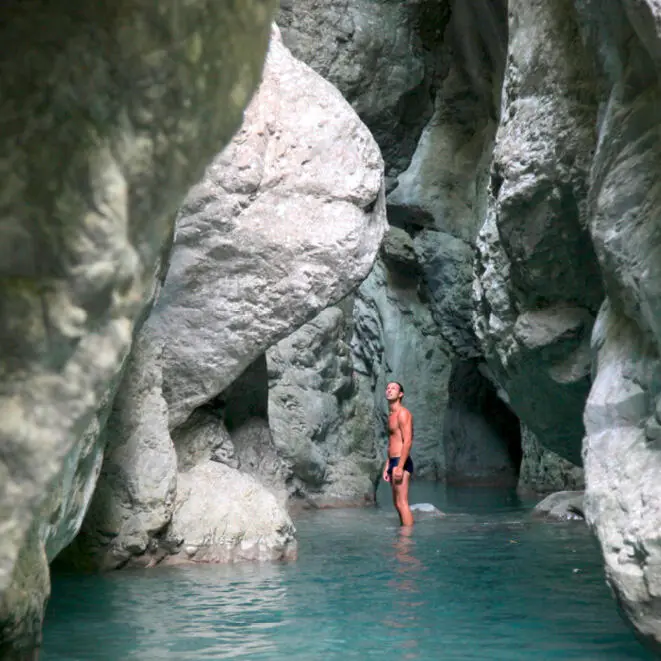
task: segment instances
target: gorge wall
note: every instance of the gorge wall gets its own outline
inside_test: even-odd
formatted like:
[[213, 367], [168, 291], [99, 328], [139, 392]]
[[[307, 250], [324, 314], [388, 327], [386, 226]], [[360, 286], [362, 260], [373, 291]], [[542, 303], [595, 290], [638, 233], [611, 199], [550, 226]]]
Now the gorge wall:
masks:
[[270, 0], [169, 3], [92, 3], [76, 0], [66, 3], [3, 3], [0, 9], [0, 77], [2, 89], [0, 169], [3, 179], [0, 228], [0, 336], [2, 340], [0, 403], [0, 506], [3, 535], [0, 541], [0, 649], [38, 640], [49, 580], [47, 562], [74, 537], [92, 493], [104, 449], [95, 441], [130, 346], [133, 328], [150, 300], [172, 229], [173, 216], [188, 187], [197, 180], [206, 164], [238, 127], [244, 107], [259, 79], [274, 5]]
[[[36, 640], [48, 590], [48, 560], [95, 568], [187, 561], [280, 558], [294, 553], [294, 530], [286, 507], [296, 501], [319, 507], [372, 502], [383, 451], [385, 420], [383, 389], [390, 378], [403, 381], [416, 426], [415, 459], [420, 477], [469, 483], [515, 483], [535, 491], [586, 488], [585, 513], [603, 552], [607, 577], [621, 610], [644, 639], [661, 650], [661, 496], [657, 482], [661, 428], [661, 297], [659, 199], [661, 8], [656, 0], [615, 0], [606, 7], [591, 0], [421, 0], [282, 0], [278, 17], [284, 46], [275, 33], [262, 86], [233, 141], [224, 152], [258, 79], [273, 7], [253, 0], [236, 16], [236, 3], [189, 3], [176, 23], [164, 12], [82, 7], [75, 21], [46, 8], [43, 14], [0, 9], [7, 48], [2, 78], [16, 104], [0, 161], [8, 193], [2, 196], [3, 308], [3, 390], [0, 405], [2, 499], [6, 532], [0, 545], [0, 634], [1, 643]], [[29, 41], [45, 23], [61, 27], [51, 43]], [[19, 57], [27, 45], [40, 54], [37, 60]], [[89, 47], [91, 41], [121, 46], [118, 50]], [[232, 490], [233, 498], [217, 499], [218, 490]]]

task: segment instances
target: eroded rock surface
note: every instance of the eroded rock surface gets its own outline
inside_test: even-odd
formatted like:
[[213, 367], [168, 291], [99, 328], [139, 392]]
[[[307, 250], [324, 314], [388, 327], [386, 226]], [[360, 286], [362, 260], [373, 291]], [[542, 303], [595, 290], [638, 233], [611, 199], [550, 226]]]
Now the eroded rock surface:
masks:
[[358, 378], [354, 373], [349, 343], [352, 329], [351, 311], [353, 302], [350, 297], [342, 305], [328, 308], [298, 330], [268, 350], [269, 391], [268, 414], [269, 424], [278, 453], [289, 464], [293, 482], [290, 489], [294, 495], [317, 506], [365, 504], [373, 501], [374, 484], [382, 466], [382, 448], [377, 448], [371, 406], [365, 407], [359, 392]]
[[[202, 1], [109, 5], [75, 0], [65, 7], [60, 3], [4, 3], [0, 9], [0, 73], [4, 100], [0, 115], [0, 171], [4, 187], [0, 202], [0, 303], [1, 373], [0, 402], [0, 504], [3, 532], [0, 551], [0, 640], [37, 637], [46, 581], [25, 581], [16, 558], [43, 557], [46, 542], [51, 556], [72, 538], [93, 490], [102, 451], [93, 432], [80, 442], [104, 404], [104, 399], [130, 345], [135, 321], [150, 297], [161, 255], [171, 236], [173, 215], [188, 187], [200, 176], [203, 168], [239, 126], [242, 111], [258, 81], [268, 38], [273, 2], [258, 0], [239, 4], [225, 0], [211, 4]], [[14, 616], [31, 600], [34, 605], [21, 619]], [[60, 525], [39, 525], [52, 519]]]
[[[140, 564], [159, 562], [167, 556], [234, 560], [254, 553], [241, 548], [242, 525], [252, 517], [265, 527], [254, 557], [288, 555], [293, 529], [284, 508], [291, 471], [277, 452], [268, 423], [268, 378], [264, 351], [356, 287], [369, 272], [385, 228], [383, 162], [373, 138], [338, 91], [290, 54], [274, 32], [261, 86], [245, 114], [244, 124], [230, 145], [211, 163], [202, 181], [191, 190], [179, 213], [168, 274], [150, 315], [141, 330], [134, 357], [125, 377], [126, 396], [117, 401], [107, 428], [111, 431], [115, 420], [125, 420], [124, 431], [108, 439], [107, 459], [98, 488], [99, 508], [94, 505], [77, 542], [76, 561], [85, 556], [96, 566], [114, 565], [118, 551], [123, 563]], [[205, 510], [216, 480], [218, 489], [227, 489], [233, 476], [239, 480], [247, 509], [224, 537]], [[160, 458], [162, 483], [150, 486], [150, 471], [133, 471], [126, 463], [131, 456], [121, 448], [128, 442], [151, 448]], [[139, 364], [139, 374], [153, 374], [145, 396], [128, 396]], [[234, 517], [235, 506], [223, 501], [212, 511], [223, 520]], [[131, 511], [123, 511], [123, 493], [130, 487], [135, 498]], [[204, 526], [209, 524], [210, 547], [203, 549]], [[175, 483], [175, 501], [163, 487]], [[250, 528], [248, 537], [258, 539], [258, 528]], [[145, 427], [152, 426], [160, 432], [151, 435]]]
[[522, 425], [521, 430], [521, 442], [522, 456], [517, 490], [524, 492], [528, 491], [540, 493], [563, 491], [581, 491], [585, 488], [584, 471], [582, 467], [575, 465], [543, 446], [529, 429]]
[[597, 93], [592, 58], [582, 45], [571, 0], [553, 3], [526, 0], [510, 2], [508, 62], [503, 92], [503, 109], [493, 157], [488, 212], [478, 240], [475, 288], [477, 312], [475, 323], [480, 344], [496, 381], [507, 392], [512, 409], [545, 447], [578, 465], [581, 461], [582, 410], [590, 385], [589, 338], [594, 316], [603, 296], [600, 273], [587, 228], [588, 176], [596, 142]]
[[434, 77], [440, 65], [437, 47], [441, 44], [450, 14], [450, 0], [404, 0], [396, 2], [389, 0], [285, 0], [280, 3], [278, 19], [285, 43], [295, 55], [336, 86], [354, 108], [373, 134], [384, 155], [389, 190], [397, 174], [406, 168], [414, 151], [421, 131], [432, 113]]

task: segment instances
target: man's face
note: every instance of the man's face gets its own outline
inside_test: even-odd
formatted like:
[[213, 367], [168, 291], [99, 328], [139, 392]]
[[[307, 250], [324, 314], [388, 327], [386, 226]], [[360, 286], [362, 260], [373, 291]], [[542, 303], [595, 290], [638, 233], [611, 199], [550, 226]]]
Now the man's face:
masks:
[[400, 389], [398, 383], [391, 382], [387, 384], [385, 392], [386, 400], [390, 402], [392, 401], [396, 401], [401, 398], [401, 394]]

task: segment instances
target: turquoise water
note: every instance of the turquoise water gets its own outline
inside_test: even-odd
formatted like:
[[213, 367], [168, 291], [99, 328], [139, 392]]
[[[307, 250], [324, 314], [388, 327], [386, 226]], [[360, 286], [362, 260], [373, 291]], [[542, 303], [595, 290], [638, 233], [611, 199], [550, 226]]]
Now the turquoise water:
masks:
[[530, 519], [528, 506], [510, 492], [481, 489], [446, 490], [440, 485], [414, 483], [411, 502], [433, 502], [449, 513], [447, 519], [419, 521], [410, 537], [402, 536], [385, 492], [378, 495], [384, 507], [362, 510], [323, 511], [306, 514], [297, 521], [300, 541], [298, 562], [289, 564], [191, 567], [120, 572], [99, 576], [56, 576], [45, 626], [42, 661], [75, 661], [251, 659], [256, 661], [370, 659], [389, 660], [554, 660], [610, 661], [651, 659], [619, 618], [606, 587], [594, 543], [581, 523], [543, 523]]

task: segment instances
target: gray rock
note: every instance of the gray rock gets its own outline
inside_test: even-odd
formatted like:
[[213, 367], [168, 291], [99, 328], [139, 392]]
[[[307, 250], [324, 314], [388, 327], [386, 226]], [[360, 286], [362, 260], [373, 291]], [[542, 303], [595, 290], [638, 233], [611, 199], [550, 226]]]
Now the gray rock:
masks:
[[599, 270], [587, 230], [588, 178], [595, 141], [594, 126], [597, 115], [597, 95], [593, 62], [582, 44], [571, 1], [553, 3], [510, 1], [510, 32], [502, 114], [494, 152], [488, 213], [478, 241], [475, 290], [476, 302], [476, 332], [494, 377], [507, 394], [513, 409], [544, 446], [576, 464], [581, 464], [582, 410], [590, 385], [589, 335], [594, 315], [603, 295]]
[[267, 352], [269, 371], [269, 423], [278, 452], [289, 465], [295, 482], [295, 495], [319, 506], [373, 502], [375, 483], [382, 465], [380, 448], [376, 447], [372, 423], [361, 405], [347, 341], [350, 328], [345, 311], [339, 307], [330, 307]]
[[523, 492], [529, 491], [540, 493], [559, 491], [582, 491], [585, 487], [584, 473], [583, 468], [575, 465], [542, 446], [532, 432], [521, 424], [521, 432], [522, 458], [517, 489]]
[[584, 510], [584, 491], [560, 491], [549, 495], [536, 505], [533, 511], [534, 516], [566, 521], [573, 520], [578, 520], [582, 521], [585, 519]]
[[[3, 534], [0, 543], [0, 595], [5, 594], [15, 573], [19, 550], [30, 557], [41, 557], [44, 549], [26, 548], [26, 534], [37, 524], [37, 512], [49, 516], [43, 500], [65, 502], [61, 531], [49, 529], [57, 538], [56, 548], [71, 538], [91, 495], [99, 462], [79, 447], [131, 343], [134, 324], [152, 291], [152, 283], [172, 231], [172, 218], [182, 196], [240, 123], [242, 112], [258, 80], [268, 37], [273, 3], [267, 0], [238, 4], [234, 2], [142, 3], [117, 7], [74, 0], [66, 5], [5, 3], [0, 7], [1, 74], [4, 104], [0, 113], [0, 174], [4, 185], [0, 205], [1, 345], [0, 435], [3, 454], [0, 464], [0, 504]], [[35, 605], [28, 616], [23, 609], [26, 635], [34, 635], [29, 623], [38, 619], [44, 581], [11, 589], [12, 605], [0, 605], [2, 612], [20, 612], [20, 597]], [[20, 636], [20, 627], [6, 627], [0, 621], [0, 640]], [[33, 543], [46, 544], [44, 537], [32, 536]]]
[[338, 92], [301, 62], [297, 62], [277, 39], [273, 40], [261, 88], [246, 113], [242, 131], [208, 169], [204, 180], [192, 189], [179, 215], [168, 277], [147, 324], [147, 333], [166, 339], [163, 352], [164, 394], [168, 403], [171, 429], [183, 423], [193, 410], [223, 392], [262, 352], [356, 287], [368, 274], [385, 229], [383, 189], [383, 163], [376, 143]]
[[106, 446], [101, 473], [80, 534], [60, 558], [61, 562], [85, 569], [97, 568], [112, 569], [125, 565], [134, 556], [148, 557], [152, 538], [162, 532], [169, 523], [172, 516], [177, 485], [177, 456], [168, 429], [167, 407], [162, 394], [162, 378], [159, 362], [163, 347], [139, 333], [134, 345], [122, 382], [113, 404], [113, 409], [103, 433], [106, 440]]
[[658, 2], [647, 0], [622, 0], [605, 8], [584, 0], [577, 0], [576, 5], [587, 42], [596, 55], [601, 75], [602, 106], [598, 126], [599, 139], [592, 169], [589, 226], [603, 274], [608, 299], [597, 317], [592, 338], [594, 382], [584, 412], [586, 435], [584, 442], [587, 520], [596, 534], [604, 556], [607, 579], [622, 610], [645, 642], [661, 653], [661, 558], [658, 532], [661, 527], [661, 490], [658, 479], [660, 454], [655, 430], [661, 398], [661, 314], [660, 227], [658, 210], [661, 203], [659, 153], [661, 146], [658, 109], [661, 99], [659, 79], [661, 44], [661, 8]]
[[[385, 229], [383, 163], [373, 138], [338, 92], [306, 66], [292, 58], [275, 31], [261, 85], [246, 113], [243, 127], [225, 151], [210, 166], [203, 181], [192, 189], [178, 217], [170, 268], [154, 306], [140, 333], [107, 429], [110, 440], [95, 500], [71, 555], [77, 565], [83, 560], [95, 567], [162, 562], [188, 544], [187, 525], [174, 524], [174, 489], [186, 518], [206, 502], [206, 493], [195, 494], [195, 482], [188, 476], [213, 470], [207, 464], [240, 469], [223, 475], [251, 474], [271, 493], [282, 510], [291, 473], [278, 454], [268, 426], [268, 380], [264, 350], [355, 287], [367, 275]], [[181, 497], [180, 477], [192, 495], [190, 509]], [[262, 518], [265, 538], [276, 534], [270, 526], [275, 518]], [[226, 557], [219, 551], [210, 550], [195, 558]]]
[[295, 529], [289, 517], [278, 503], [275, 497], [254, 478], [244, 473], [218, 463], [205, 462], [179, 475], [176, 504], [168, 536], [177, 551], [165, 560], [166, 565], [184, 562], [224, 562], [277, 560], [293, 558], [296, 552]]
[[295, 55], [336, 86], [357, 112], [375, 137], [384, 155], [389, 183], [406, 167], [414, 151], [418, 137], [432, 110], [431, 90], [434, 73], [439, 66], [434, 51], [442, 41], [450, 13], [450, 0], [433, 0], [393, 2], [389, 0], [284, 0], [277, 21], [282, 30], [284, 42]]

